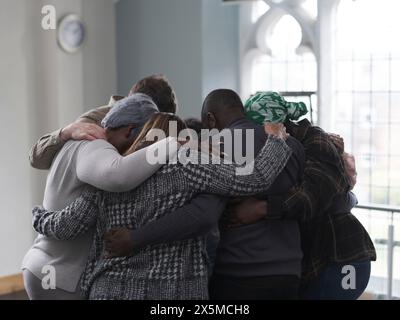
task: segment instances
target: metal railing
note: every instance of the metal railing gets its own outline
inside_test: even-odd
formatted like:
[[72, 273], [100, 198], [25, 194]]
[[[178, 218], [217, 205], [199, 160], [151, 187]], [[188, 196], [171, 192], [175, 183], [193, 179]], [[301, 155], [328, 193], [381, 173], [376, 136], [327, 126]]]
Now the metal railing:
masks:
[[381, 211], [385, 212], [390, 213], [390, 223], [388, 227], [388, 235], [387, 239], [375, 239], [375, 244], [387, 245], [388, 250], [387, 265], [388, 270], [387, 271], [387, 292], [386, 297], [389, 301], [393, 298], [392, 294], [393, 288], [393, 263], [394, 249], [396, 246], [400, 247], [400, 241], [395, 241], [394, 236], [394, 230], [393, 217], [395, 213], [400, 215], [400, 207], [394, 207], [385, 205], [367, 204], [360, 204], [355, 207], [359, 209], [377, 211]]

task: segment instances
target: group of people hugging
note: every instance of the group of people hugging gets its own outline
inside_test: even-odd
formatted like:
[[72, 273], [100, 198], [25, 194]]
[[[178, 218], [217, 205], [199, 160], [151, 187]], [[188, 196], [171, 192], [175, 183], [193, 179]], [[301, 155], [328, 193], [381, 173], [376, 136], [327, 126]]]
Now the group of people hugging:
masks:
[[[370, 236], [351, 212], [358, 200], [351, 191], [356, 183], [356, 171], [354, 157], [345, 152], [343, 139], [311, 124], [305, 117], [308, 108], [302, 103], [288, 102], [276, 92], [257, 92], [244, 103], [235, 91], [227, 89], [215, 89], [204, 99], [200, 119], [192, 118], [184, 120], [177, 116], [177, 101], [175, 92], [164, 75], [152, 75], [137, 82], [126, 97], [112, 96], [108, 105], [89, 110], [68, 126], [43, 136], [30, 150], [30, 163], [36, 169], [49, 170], [42, 205], [33, 208], [33, 227], [39, 234], [24, 258], [22, 267], [25, 287], [30, 299], [160, 300], [204, 299], [219, 300], [322, 299], [357, 299], [364, 291], [369, 281], [371, 264], [377, 257]], [[244, 150], [255, 150], [248, 172], [239, 171], [244, 165], [234, 159]], [[217, 149], [210, 141], [223, 132], [231, 134], [231, 139], [221, 139]], [[165, 132], [165, 138], [154, 138], [154, 130]], [[354, 271], [354, 278], [344, 281], [347, 270]], [[187, 129], [184, 139], [176, 133]], [[149, 161], [152, 155], [164, 161]], [[54, 272], [54, 280], [48, 277], [49, 270]], [[55, 281], [53, 286], [46, 285], [46, 281]]]

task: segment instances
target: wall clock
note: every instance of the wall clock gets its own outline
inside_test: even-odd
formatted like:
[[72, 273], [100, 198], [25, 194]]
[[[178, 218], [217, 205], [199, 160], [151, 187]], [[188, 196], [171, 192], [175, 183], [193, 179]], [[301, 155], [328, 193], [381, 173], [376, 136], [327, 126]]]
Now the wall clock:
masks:
[[69, 53], [74, 53], [80, 50], [84, 43], [86, 34], [86, 30], [84, 25], [82, 21], [78, 16], [74, 14], [70, 14], [61, 19], [59, 23], [58, 32], [57, 36], [59, 45], [63, 50]]

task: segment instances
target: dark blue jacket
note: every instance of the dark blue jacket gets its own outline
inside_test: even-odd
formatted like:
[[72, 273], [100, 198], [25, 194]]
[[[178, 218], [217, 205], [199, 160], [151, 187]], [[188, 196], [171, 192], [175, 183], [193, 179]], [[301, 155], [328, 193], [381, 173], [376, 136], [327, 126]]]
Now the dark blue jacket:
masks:
[[[230, 229], [220, 226], [220, 239], [215, 262], [214, 273], [231, 276], [242, 277], [250, 277], [276, 275], [301, 275], [301, 265], [302, 255], [299, 226], [296, 220], [264, 220], [254, 224]], [[286, 194], [291, 188], [300, 183], [305, 163], [304, 149], [300, 142], [293, 138], [289, 137], [286, 143], [292, 148], [293, 153], [285, 168], [278, 177], [266, 194], [258, 195], [262, 199], [266, 199], [269, 195]], [[254, 150], [256, 156], [266, 142], [267, 137], [262, 126], [244, 118], [231, 123], [230, 129], [236, 129], [243, 130], [242, 141], [233, 141], [233, 148], [238, 147], [242, 142], [242, 150], [246, 150], [245, 129], [254, 129]]]

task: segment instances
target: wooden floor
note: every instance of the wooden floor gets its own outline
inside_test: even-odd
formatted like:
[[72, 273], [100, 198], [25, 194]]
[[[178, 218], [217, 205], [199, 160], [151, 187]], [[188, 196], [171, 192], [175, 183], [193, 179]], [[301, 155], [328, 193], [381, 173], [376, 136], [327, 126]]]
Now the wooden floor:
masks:
[[[20, 291], [22, 292], [11, 293], [13, 294], [4, 295], [0, 296], [0, 300], [28, 300], [28, 297], [25, 291]], [[373, 295], [369, 293], [365, 293], [358, 299], [361, 300], [373, 300], [375, 299]]]
[[22, 291], [18, 292], [10, 294], [0, 296], [0, 300], [28, 300], [28, 297], [25, 291]]

